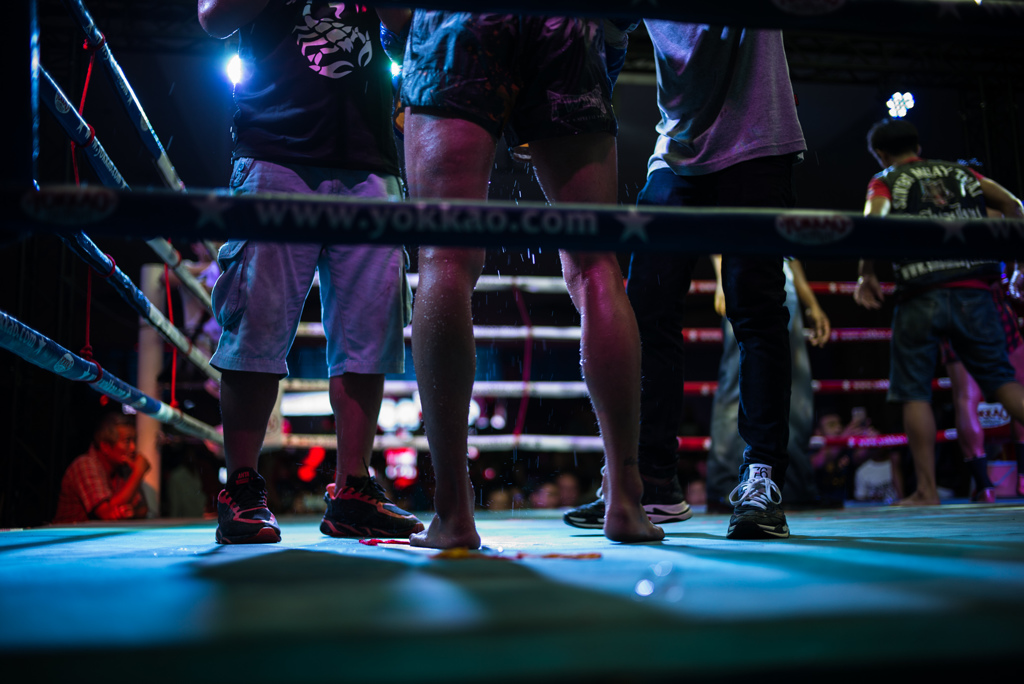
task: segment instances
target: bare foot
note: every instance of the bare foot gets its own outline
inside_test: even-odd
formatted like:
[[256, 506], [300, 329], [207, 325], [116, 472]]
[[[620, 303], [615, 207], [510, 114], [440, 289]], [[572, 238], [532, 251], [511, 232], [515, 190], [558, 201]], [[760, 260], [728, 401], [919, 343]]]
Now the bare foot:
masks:
[[664, 532], [662, 528], [651, 523], [646, 513], [642, 507], [606, 507], [604, 527], [604, 535], [610, 540], [620, 542], [635, 542], [658, 541], [664, 539]]
[[937, 495], [928, 496], [916, 491], [915, 492], [896, 503], [897, 506], [919, 506], [940, 505], [940, 500]]
[[482, 543], [480, 537], [476, 530], [472, 516], [467, 520], [442, 520], [436, 513], [426, 531], [413, 534], [409, 537], [411, 546], [441, 549], [463, 548], [478, 549]]

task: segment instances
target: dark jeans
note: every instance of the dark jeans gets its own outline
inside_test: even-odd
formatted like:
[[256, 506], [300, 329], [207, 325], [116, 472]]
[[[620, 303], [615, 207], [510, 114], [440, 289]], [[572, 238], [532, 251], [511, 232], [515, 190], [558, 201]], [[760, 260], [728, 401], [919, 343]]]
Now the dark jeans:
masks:
[[[723, 283], [727, 312], [740, 348], [740, 397], [738, 432], [747, 444], [739, 476], [751, 462], [772, 465], [772, 479], [782, 488], [786, 476], [791, 374], [788, 322], [782, 256], [745, 256], [723, 255]], [[638, 321], [642, 350], [640, 470], [647, 477], [666, 478], [674, 475], [678, 464], [677, 431], [684, 405], [684, 376], [683, 305], [697, 257], [681, 254], [638, 252], [631, 256], [627, 291]], [[638, 205], [710, 207], [793, 207], [792, 156], [760, 158], [735, 165], [719, 172], [698, 176], [678, 176], [666, 168], [651, 173], [638, 199]]]

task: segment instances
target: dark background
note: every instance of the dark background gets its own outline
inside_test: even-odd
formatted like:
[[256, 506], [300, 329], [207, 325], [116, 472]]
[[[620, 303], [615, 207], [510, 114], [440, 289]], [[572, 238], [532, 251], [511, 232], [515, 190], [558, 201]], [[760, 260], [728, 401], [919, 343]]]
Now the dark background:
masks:
[[[796, 172], [799, 207], [859, 211], [867, 181], [877, 169], [864, 144], [867, 128], [886, 115], [885, 101], [893, 91], [912, 91], [917, 104], [908, 117], [921, 130], [925, 156], [968, 161], [1018, 195], [1022, 195], [1021, 144], [1024, 67], [1018, 41], [969, 38], [882, 38], [810, 31], [786, 32], [787, 52], [809, 152]], [[231, 87], [222, 69], [236, 44], [208, 38], [195, 21], [195, 0], [137, 1], [92, 0], [88, 6], [188, 189], [226, 186], [230, 157]], [[0, 415], [0, 527], [42, 524], [52, 516], [63, 470], [73, 457], [85, 450], [101, 401], [84, 383], [70, 383], [2, 351]], [[84, 344], [86, 267], [51, 235], [5, 240], [0, 247], [0, 308], [75, 352]], [[615, 94], [619, 120], [620, 202], [633, 203], [643, 183], [658, 120], [651, 46], [642, 29], [632, 36], [629, 59]], [[112, 90], [111, 81], [98, 63], [90, 80], [85, 116], [133, 190], [164, 187]], [[93, 285], [91, 343], [104, 368], [134, 385], [138, 319], [112, 288], [97, 280]], [[79, 102], [89, 63], [82, 36], [59, 1], [39, 1], [42, 63], [73, 102]], [[811, 353], [815, 378], [887, 378], [889, 353], [885, 343], [835, 343]], [[553, 471], [578, 468], [585, 488], [595, 476], [600, 463], [596, 455], [488, 455], [485, 460], [525, 485]], [[531, 402], [526, 432], [597, 434], [586, 403], [562, 401]], [[43, 184], [75, 182], [67, 139], [41, 104], [38, 181]], [[557, 255], [551, 250], [491, 251], [486, 272], [558, 275]], [[574, 344], [534, 344], [532, 378], [578, 380], [578, 353]], [[528, 169], [501, 152], [492, 179], [492, 198], [541, 200]], [[481, 345], [481, 377], [504, 380], [521, 378], [522, 344]], [[845, 296], [824, 296], [821, 300], [835, 327], [888, 326], [891, 309], [867, 313]], [[847, 417], [852, 405], [864, 405], [881, 432], [899, 432], [899, 419], [880, 394], [821, 399]], [[158, 261], [143, 241], [128, 238], [98, 243], [131, 278], [137, 278], [142, 264]], [[567, 298], [535, 295], [527, 299], [534, 325], [576, 324], [577, 318]], [[199, 375], [182, 365], [179, 393], [196, 416], [215, 425], [219, 420], [216, 401], [196, 388]], [[474, 299], [478, 325], [520, 323], [512, 296], [491, 294]], [[694, 380], [715, 380], [720, 351], [713, 345], [690, 345], [687, 376]], [[854, 260], [805, 263], [809, 280], [855, 280]], [[691, 327], [718, 327], [709, 296], [691, 297]], [[708, 435], [710, 399], [694, 399], [684, 429]], [[300, 339], [293, 353], [293, 363], [315, 365], [318, 352]], [[948, 401], [940, 394], [936, 402], [941, 427], [952, 423]], [[82, 158], [78, 167], [84, 183], [96, 180]], [[709, 262], [701, 262], [697, 278], [713, 278]], [[512, 422], [519, 403], [509, 400], [507, 408]], [[305, 454], [289, 454], [282, 460], [296, 464]], [[11, 129], [13, 136], [28, 136], [27, 130]], [[188, 256], [188, 244], [176, 246]]]

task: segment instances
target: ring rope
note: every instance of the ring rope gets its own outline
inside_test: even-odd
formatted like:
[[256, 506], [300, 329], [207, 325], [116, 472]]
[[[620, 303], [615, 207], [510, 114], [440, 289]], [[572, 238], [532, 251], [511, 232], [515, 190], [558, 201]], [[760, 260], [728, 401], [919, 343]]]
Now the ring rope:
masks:
[[[473, 386], [472, 397], [507, 398], [528, 396], [538, 398], [582, 398], [588, 396], [586, 385], [583, 381], [476, 381]], [[888, 392], [889, 379], [868, 379], [858, 380], [826, 379], [812, 381], [812, 389], [815, 394], [832, 395]], [[288, 378], [281, 381], [282, 390], [287, 393], [327, 392], [329, 388], [329, 379], [308, 379]], [[417, 381], [387, 380], [384, 386], [384, 395], [389, 396], [411, 396], [418, 391]], [[685, 396], [711, 396], [717, 392], [717, 381], [687, 381], [683, 383]], [[932, 379], [932, 391], [946, 391], [952, 389], [949, 377]]]
[[[523, 292], [538, 294], [567, 294], [564, 278], [557, 276], [522, 276], [480, 275], [473, 292], [488, 292], [507, 291], [517, 289]], [[853, 295], [858, 283], [851, 281], [812, 281], [807, 283], [814, 294], [827, 295]], [[716, 280], [692, 280], [688, 292], [690, 294], [713, 294], [716, 290]], [[408, 273], [407, 278], [412, 289], [418, 289], [419, 273]], [[894, 282], [880, 282], [883, 294], [893, 294], [895, 290]], [[319, 287], [318, 278], [314, 278], [314, 286]]]
[[991, 259], [1024, 258], [1024, 220], [979, 218], [954, 221], [917, 217], [881, 218], [834, 211], [616, 206], [441, 200], [405, 202], [303, 195], [232, 195], [223, 189], [196, 196], [157, 190], [136, 192], [100, 187], [46, 186], [39, 189], [0, 188], [0, 205], [11, 228], [60, 232], [70, 223], [88, 225], [91, 234], [198, 239], [246, 239], [337, 244], [385, 244], [494, 247], [551, 247], [587, 251], [670, 251], [693, 254], [777, 254], [808, 258], [984, 258]]
[[[40, 89], [49, 110], [57, 120], [73, 143], [82, 147], [90, 164], [104, 186], [130, 190], [128, 185], [96, 137], [94, 128], [72, 107], [70, 102], [45, 68], [40, 67]], [[212, 304], [210, 295], [194, 275], [183, 265], [180, 253], [164, 238], [153, 238], [146, 241], [150, 248], [171, 268], [187, 290], [208, 312], [212, 312]]]
[[105, 39], [82, 0], [64, 0], [66, 5], [86, 37], [87, 44], [100, 55], [107, 72], [114, 84], [114, 90], [118, 95], [127, 115], [146, 148], [150, 153], [161, 176], [168, 188], [181, 192], [185, 190], [185, 186], [177, 174], [162, 144], [153, 129], [142, 107]]
[[93, 389], [120, 403], [146, 414], [163, 423], [174, 426], [183, 433], [219, 444], [223, 443], [222, 435], [214, 428], [162, 402], [147, 395], [108, 372], [104, 372], [96, 361], [88, 361], [78, 356], [4, 312], [0, 311], [0, 346], [43, 369], [70, 380], [88, 382]]
[[179, 329], [172, 325], [165, 315], [156, 307], [108, 257], [101, 252], [88, 236], [79, 232], [60, 235], [66, 245], [93, 269], [100, 273], [108, 272], [107, 279], [122, 298], [169, 343], [181, 351], [201, 370], [209, 377], [219, 381], [221, 373], [210, 365], [210, 358], [192, 343]]
[[[530, 328], [515, 326], [473, 326], [475, 340], [510, 340], [515, 341], [528, 339], [550, 341], [579, 341], [581, 336], [581, 328], [577, 326], [534, 326]], [[830, 342], [840, 342], [888, 341], [891, 337], [891, 328], [867, 328], [835, 328], [831, 330]], [[681, 333], [687, 343], [721, 343], [723, 339], [722, 328], [684, 328]], [[325, 338], [323, 324], [318, 322], [301, 322], [297, 330], [296, 337], [311, 338]], [[411, 339], [411, 327], [407, 326], [404, 331], [405, 339]], [[810, 336], [810, 331], [805, 329], [805, 336]]]
[[[467, 446], [480, 452], [493, 452], [519, 450], [533, 452], [552, 452], [603, 453], [604, 445], [601, 436], [573, 436], [530, 434], [468, 435]], [[906, 434], [893, 433], [868, 437], [837, 437], [827, 438], [819, 435], [811, 436], [809, 447], [839, 446], [849, 448], [889, 448], [907, 445]], [[283, 434], [265, 446], [272, 448], [293, 448], [306, 449], [316, 447], [327, 449], [337, 449], [337, 439], [335, 434]], [[429, 444], [426, 436], [388, 435], [379, 435], [374, 439], [373, 450], [378, 451], [401, 448], [412, 448], [422, 452], [429, 452]], [[711, 445], [711, 438], [702, 436], [678, 437], [678, 449], [683, 452], [708, 451]], [[999, 428], [988, 428], [984, 430], [987, 439], [1009, 439], [1010, 432], [1006, 425]], [[955, 428], [937, 431], [936, 443], [948, 443], [957, 441], [957, 432]]]

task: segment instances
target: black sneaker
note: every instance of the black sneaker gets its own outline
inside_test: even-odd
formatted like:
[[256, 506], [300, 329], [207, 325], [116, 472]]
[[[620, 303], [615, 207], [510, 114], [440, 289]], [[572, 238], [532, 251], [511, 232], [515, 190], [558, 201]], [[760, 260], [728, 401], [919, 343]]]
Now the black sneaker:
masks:
[[252, 468], [242, 468], [234, 472], [226, 486], [219, 494], [217, 499], [218, 525], [216, 532], [216, 542], [223, 544], [273, 543], [281, 540], [280, 531], [277, 521], [267, 505], [265, 480]]
[[677, 475], [668, 480], [655, 480], [642, 476], [644, 488], [642, 499], [642, 504], [652, 523], [661, 524], [685, 521], [692, 517], [693, 513], [686, 499]]
[[321, 532], [329, 536], [362, 538], [377, 537], [408, 537], [412, 534], [424, 530], [424, 525], [413, 515], [399, 508], [387, 498], [383, 490], [372, 477], [353, 477], [349, 476], [345, 486], [338, 490], [335, 483], [328, 484], [324, 498], [328, 506], [320, 526]]
[[[684, 498], [678, 478], [673, 478], [671, 482], [662, 485], [645, 479], [642, 504], [652, 523], [661, 524], [685, 521], [693, 516], [691, 508]], [[605, 504], [600, 488], [596, 501], [568, 510], [563, 516], [563, 521], [570, 526], [587, 529], [602, 529], [605, 517]]]
[[748, 469], [747, 479], [739, 484], [729, 495], [729, 503], [735, 506], [726, 536], [730, 539], [779, 539], [788, 538], [790, 534], [785, 515], [780, 506], [782, 500], [781, 491], [771, 478], [771, 466], [753, 463]]
[[563, 520], [567, 525], [579, 528], [588, 529], [603, 529], [603, 525], [605, 517], [605, 505], [599, 488], [598, 494], [599, 498], [594, 501], [566, 511], [563, 515]]

